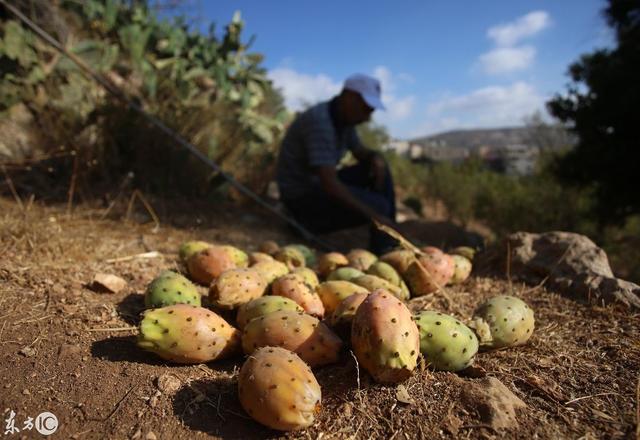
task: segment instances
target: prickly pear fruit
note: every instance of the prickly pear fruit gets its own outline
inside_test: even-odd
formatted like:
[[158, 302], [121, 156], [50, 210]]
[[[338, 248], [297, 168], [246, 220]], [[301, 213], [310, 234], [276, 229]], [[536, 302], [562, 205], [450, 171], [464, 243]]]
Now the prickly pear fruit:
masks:
[[283, 262], [287, 266], [289, 270], [293, 270], [300, 267], [305, 267], [306, 261], [304, 256], [299, 249], [291, 246], [286, 246], [280, 249], [272, 256], [277, 260]]
[[308, 314], [321, 318], [324, 316], [325, 312], [324, 306], [320, 298], [313, 288], [305, 282], [301, 275], [293, 274], [289, 274], [278, 278], [271, 284], [271, 293], [291, 299], [301, 306]]
[[256, 298], [263, 296], [266, 292], [268, 286], [264, 278], [261, 273], [251, 268], [238, 268], [229, 270], [224, 272], [211, 284], [209, 292], [209, 299], [215, 307], [228, 310], [234, 309]]
[[364, 275], [365, 273], [357, 269], [347, 266], [343, 266], [345, 267], [340, 267], [329, 273], [326, 279], [327, 281], [340, 280], [345, 281], [349, 281], [360, 276]]
[[260, 244], [258, 251], [264, 253], [271, 255], [275, 254], [280, 248], [280, 247], [276, 242], [271, 240], [267, 240]]
[[282, 431], [298, 430], [312, 425], [316, 415], [320, 411], [321, 393], [321, 388], [309, 367], [299, 356], [286, 349], [275, 347], [262, 347], [254, 352], [252, 356], [248, 357], [240, 370], [238, 381], [238, 391], [240, 403], [246, 412], [254, 419], [265, 426]]
[[302, 267], [294, 270], [290, 273], [301, 276], [307, 284], [309, 284], [315, 290], [320, 283], [318, 277], [314, 271], [308, 267]]
[[526, 343], [533, 333], [535, 325], [534, 312], [525, 302], [518, 298], [506, 295], [500, 295], [489, 299], [478, 307], [474, 313], [474, 317], [469, 326], [475, 330], [483, 347], [496, 348], [522, 345]]
[[224, 249], [229, 255], [236, 266], [240, 268], [244, 267], [248, 267], [249, 263], [249, 257], [247, 253], [240, 249], [236, 247], [229, 245], [220, 245], [220, 247]]
[[409, 297], [400, 287], [392, 284], [386, 280], [381, 278], [374, 275], [364, 275], [354, 279], [351, 282], [363, 287], [370, 291], [373, 291], [377, 289], [383, 289], [390, 292], [396, 297], [402, 300], [408, 299]]
[[305, 260], [305, 267], [311, 267], [315, 266], [317, 262], [317, 258], [315, 252], [309, 247], [302, 244], [290, 244], [292, 245], [287, 245], [296, 249], [304, 256]]
[[453, 275], [450, 281], [451, 284], [459, 284], [463, 282], [468, 278], [470, 274], [472, 269], [472, 265], [471, 261], [467, 258], [463, 256], [455, 254], [450, 256], [452, 257], [454, 264], [454, 270]]
[[201, 306], [201, 297], [196, 287], [192, 282], [182, 275], [172, 271], [164, 271], [150, 283], [145, 293], [145, 306], [148, 308], [157, 308], [180, 303]]
[[400, 298], [407, 299], [411, 296], [408, 288], [406, 284], [394, 267], [387, 263], [382, 261], [377, 261], [371, 265], [367, 271], [367, 273], [381, 278], [386, 280], [392, 284], [401, 288], [401, 294]]
[[427, 253], [419, 256], [417, 260], [411, 263], [404, 274], [404, 277], [410, 289], [413, 296], [422, 296], [436, 291], [445, 286], [450, 280], [453, 274], [454, 268], [453, 259], [447, 254], [434, 248], [436, 251]]
[[393, 267], [400, 275], [403, 275], [406, 271], [410, 264], [416, 260], [416, 256], [412, 251], [404, 249], [397, 249], [384, 254], [380, 257], [380, 261], [387, 263]]
[[288, 298], [274, 295], [270, 295], [252, 300], [245, 304], [239, 307], [236, 322], [239, 329], [243, 330], [247, 323], [256, 318], [277, 311], [284, 311], [305, 312], [296, 302]]
[[450, 252], [449, 250], [449, 254], [454, 255], [459, 255], [464, 257], [468, 259], [468, 260], [472, 262], [474, 258], [476, 251], [475, 249], [467, 246], [462, 246], [454, 248]]
[[363, 249], [352, 249], [346, 256], [349, 262], [349, 266], [350, 266], [362, 271], [366, 271], [374, 262], [378, 260], [378, 257], [370, 251]]
[[325, 312], [328, 315], [332, 314], [340, 302], [352, 295], [358, 293], [368, 294], [370, 292], [366, 288], [350, 282], [349, 281], [335, 280], [322, 282], [316, 290], [316, 292], [320, 298], [324, 306]]
[[333, 271], [339, 267], [348, 266], [349, 262], [346, 256], [340, 253], [336, 252], [330, 252], [321, 255], [318, 259], [317, 267], [319, 273], [321, 277], [325, 278]]
[[186, 264], [186, 262], [192, 255], [205, 249], [212, 246], [209, 242], [195, 240], [185, 242], [180, 246], [179, 251], [179, 258], [182, 263]]
[[351, 325], [356, 312], [361, 303], [365, 300], [369, 293], [369, 292], [365, 293], [356, 293], [347, 297], [341, 302], [338, 305], [333, 312], [329, 320], [329, 324], [338, 335], [350, 339]]
[[303, 313], [288, 311], [280, 311], [267, 314], [252, 320], [246, 324], [242, 336], [242, 346], [245, 353], [250, 354], [257, 348], [265, 346], [279, 346], [295, 352], [307, 363], [312, 367], [337, 362], [342, 345], [341, 339], [323, 323], [313, 316]]
[[405, 304], [389, 292], [379, 289], [368, 295], [358, 308], [352, 323], [351, 341], [356, 356], [359, 362], [373, 377], [378, 383], [397, 383], [405, 380], [409, 377], [416, 366], [420, 347], [420, 341], [418, 328], [412, 318], [411, 313]]
[[265, 253], [259, 252], [251, 252], [249, 255], [249, 263], [251, 267], [257, 263], [265, 261], [275, 261], [273, 257], [270, 255]]
[[436, 370], [453, 371], [459, 371], [471, 365], [478, 350], [478, 339], [471, 329], [452, 316], [433, 311], [422, 311], [414, 317], [420, 333], [420, 349], [427, 362]]
[[251, 268], [261, 273], [269, 285], [275, 280], [280, 277], [289, 273], [288, 267], [283, 263], [279, 261], [273, 260], [275, 261], [265, 261], [254, 264]]
[[224, 271], [238, 267], [233, 257], [228, 250], [220, 246], [212, 246], [192, 255], [187, 261], [187, 267], [189, 275], [194, 281], [207, 286]]
[[146, 310], [143, 314], [143, 318], [139, 326], [138, 346], [142, 348], [155, 353], [164, 359], [178, 363], [190, 364], [207, 362], [222, 358], [236, 353], [240, 347], [240, 332], [215, 313], [205, 308], [183, 304], [177, 304], [161, 308]]

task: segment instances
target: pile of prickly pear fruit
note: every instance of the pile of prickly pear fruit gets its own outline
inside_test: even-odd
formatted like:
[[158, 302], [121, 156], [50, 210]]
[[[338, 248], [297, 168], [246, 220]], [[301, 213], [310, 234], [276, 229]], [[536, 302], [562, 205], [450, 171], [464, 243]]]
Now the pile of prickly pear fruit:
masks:
[[279, 245], [271, 240], [248, 252], [227, 244], [214, 244], [203, 241], [187, 241], [178, 250], [178, 270], [164, 270], [149, 285], [145, 293], [145, 310], [139, 325], [138, 346], [167, 361], [184, 364], [205, 363], [231, 357], [245, 358], [238, 379], [238, 395], [242, 406], [253, 419], [270, 428], [285, 431], [303, 429], [312, 425], [321, 408], [321, 388], [312, 370], [351, 358], [345, 354], [351, 349], [358, 365], [380, 384], [394, 384], [407, 380], [421, 362], [435, 370], [456, 372], [471, 366], [479, 350], [521, 345], [527, 342], [535, 327], [533, 312], [522, 300], [512, 296], [497, 296], [479, 305], [472, 319], [465, 324], [461, 319], [435, 310], [425, 310], [413, 315], [409, 307], [411, 298], [437, 293], [452, 284], [463, 283], [471, 274], [474, 249], [456, 248], [447, 253], [433, 246], [418, 248], [410, 244], [379, 256], [363, 249], [353, 249], [347, 253], [331, 252], [319, 254], [303, 244]]

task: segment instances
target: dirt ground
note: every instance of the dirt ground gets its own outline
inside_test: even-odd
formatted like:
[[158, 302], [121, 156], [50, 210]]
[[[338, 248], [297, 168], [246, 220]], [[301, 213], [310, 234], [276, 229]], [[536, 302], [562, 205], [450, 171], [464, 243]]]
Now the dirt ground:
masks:
[[[322, 408], [313, 427], [299, 432], [282, 433], [265, 428], [247, 417], [239, 402], [236, 389], [241, 358], [195, 366], [172, 366], [135, 346], [136, 325], [143, 306], [142, 295], [148, 283], [163, 269], [177, 269], [177, 248], [186, 239], [202, 239], [231, 244], [250, 251], [269, 238], [284, 244], [300, 240], [267, 214], [229, 207], [156, 206], [160, 227], [136, 211], [125, 221], [124, 211], [76, 207], [69, 213], [66, 206], [43, 206], [33, 201], [0, 198], [0, 406], [3, 415], [2, 438], [43, 438], [34, 427], [29, 430], [29, 417], [49, 428], [52, 420], [36, 416], [51, 411], [59, 420], [53, 439], [181, 439], [326, 438], [425, 439], [429, 438], [604, 439], [636, 439], [638, 419], [638, 373], [640, 369], [640, 314], [617, 306], [597, 307], [578, 303], [538, 286], [525, 286], [500, 278], [475, 275], [462, 285], [447, 290], [452, 303], [437, 294], [411, 301], [412, 309], [431, 308], [468, 320], [478, 302], [495, 294], [513, 293], [523, 298], [535, 311], [536, 329], [527, 346], [478, 354], [474, 368], [462, 374], [418, 370], [401, 388], [374, 384], [347, 350], [339, 363], [315, 370], [323, 392]], [[527, 406], [516, 411], [516, 420], [506, 429], [494, 428], [482, 406], [462, 397], [466, 390], [488, 377], [495, 377]], [[115, 274], [128, 281], [128, 288], [117, 294], [95, 292], [90, 283], [98, 272]], [[161, 254], [152, 258], [125, 258], [154, 250]], [[12, 419], [19, 432], [7, 432]], [[349, 241], [339, 240], [343, 248]]]

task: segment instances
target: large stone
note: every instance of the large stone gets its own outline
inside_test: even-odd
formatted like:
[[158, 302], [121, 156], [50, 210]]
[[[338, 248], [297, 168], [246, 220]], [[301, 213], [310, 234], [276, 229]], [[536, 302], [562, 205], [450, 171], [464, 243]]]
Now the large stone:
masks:
[[544, 282], [549, 287], [574, 298], [593, 303], [602, 304], [617, 302], [630, 307], [640, 307], [640, 286], [615, 277], [611, 269], [606, 253], [586, 236], [569, 232], [553, 231], [539, 234], [522, 232], [513, 233], [497, 246], [480, 256], [480, 266], [498, 268], [513, 277], [531, 283]]

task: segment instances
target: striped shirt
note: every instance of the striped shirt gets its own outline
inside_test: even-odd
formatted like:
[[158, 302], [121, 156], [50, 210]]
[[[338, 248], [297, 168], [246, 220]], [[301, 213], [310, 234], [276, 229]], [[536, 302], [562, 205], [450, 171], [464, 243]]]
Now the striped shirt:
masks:
[[287, 131], [281, 145], [277, 164], [276, 177], [280, 193], [282, 199], [295, 199], [317, 190], [319, 186], [319, 180], [315, 173], [315, 168], [319, 166], [337, 166], [347, 150], [352, 150], [361, 146], [354, 126], [340, 126], [336, 120], [332, 106], [334, 101], [326, 101], [313, 106], [297, 116]]

